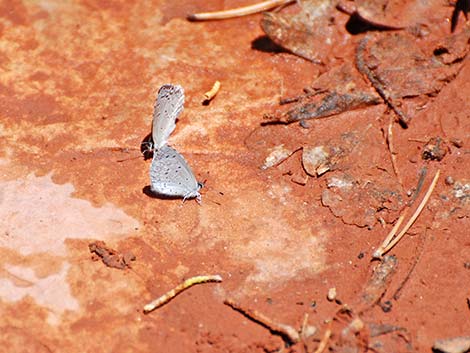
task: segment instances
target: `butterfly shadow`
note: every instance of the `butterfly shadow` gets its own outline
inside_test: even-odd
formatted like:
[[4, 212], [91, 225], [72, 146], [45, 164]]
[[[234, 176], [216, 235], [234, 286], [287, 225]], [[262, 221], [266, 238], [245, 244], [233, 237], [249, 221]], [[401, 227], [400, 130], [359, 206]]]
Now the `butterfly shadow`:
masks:
[[[182, 201], [182, 204], [191, 200], [193, 200], [193, 198], [189, 199], [185, 199], [180, 196], [171, 196], [167, 195], [157, 194], [151, 191], [151, 187], [149, 186], [150, 185], [146, 186], [142, 189], [143, 193], [149, 197], [154, 199], [169, 200], [178, 200], [178, 199]], [[201, 204], [200, 200], [196, 200], [198, 204]]]
[[172, 196], [157, 194], [153, 192], [152, 191], [150, 185], [146, 185], [142, 190], [144, 194], [150, 197], [155, 199], [170, 200], [182, 199], [181, 196]]

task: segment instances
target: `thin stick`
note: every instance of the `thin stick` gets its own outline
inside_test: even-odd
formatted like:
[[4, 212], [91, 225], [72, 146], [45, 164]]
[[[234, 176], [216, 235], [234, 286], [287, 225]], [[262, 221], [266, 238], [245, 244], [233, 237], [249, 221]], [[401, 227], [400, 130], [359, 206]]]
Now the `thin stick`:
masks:
[[387, 144], [390, 152], [392, 165], [395, 174], [401, 186], [403, 187], [402, 181], [399, 172], [397, 165], [395, 153], [393, 143], [393, 126], [394, 120], [395, 120], [393, 115], [390, 115], [390, 120], [388, 128], [387, 139]]
[[305, 313], [304, 316], [302, 323], [301, 329], [300, 332], [303, 337], [306, 330], [308, 323], [309, 316], [308, 313]]
[[383, 256], [383, 252], [386, 247], [391, 241], [395, 235], [403, 221], [407, 212], [407, 210], [405, 210], [405, 211], [399, 218], [396, 223], [383, 242], [379, 248], [374, 252], [373, 257], [374, 258], [379, 259]]
[[413, 142], [423, 143], [427, 143], [429, 140], [429, 138], [422, 139], [414, 138], [408, 138], [408, 141]]
[[423, 199], [416, 210], [402, 230], [386, 247], [383, 251], [381, 255], [385, 254], [395, 246], [409, 229], [420, 214], [423, 209], [428, 201], [433, 191], [438, 180], [440, 174], [440, 170], [438, 170], [435, 175], [432, 182], [425, 195]]
[[165, 304], [175, 297], [180, 293], [193, 285], [210, 282], [221, 282], [223, 278], [219, 275], [209, 275], [205, 276], [198, 276], [192, 277], [186, 280], [181, 284], [177, 286], [163, 295], [149, 303], [145, 305], [143, 309], [144, 313], [148, 313]]
[[325, 332], [323, 337], [320, 342], [319, 346], [317, 348], [314, 353], [322, 353], [325, 349], [326, 348], [332, 332], [330, 327], [331, 327], [331, 323], [329, 328], [325, 331]]
[[207, 102], [211, 101], [215, 96], [218, 92], [220, 88], [221, 84], [219, 81], [215, 81], [215, 82], [211, 89], [205, 93], [204, 94], [204, 101]]
[[410, 206], [413, 204], [420, 193], [424, 183], [425, 178], [427, 174], [427, 167], [425, 166], [421, 169], [417, 185], [413, 195], [408, 203]]
[[299, 342], [300, 336], [298, 332], [292, 327], [288, 325], [283, 324], [276, 322], [264, 315], [254, 310], [243, 308], [237, 303], [230, 299], [225, 299], [224, 304], [229, 306], [233, 309], [241, 313], [248, 318], [268, 329], [269, 331], [282, 337], [287, 343], [292, 344]]
[[424, 246], [427, 236], [427, 228], [424, 233], [421, 237], [420, 242], [417, 247], [417, 250], [420, 250], [417, 256], [414, 257], [413, 263], [408, 272], [408, 273], [404, 279], [398, 287], [393, 296], [393, 300], [398, 300], [405, 285], [411, 277], [412, 273], [414, 272], [415, 268], [420, 260], [420, 259], [424, 252]]
[[307, 353], [308, 351], [308, 346], [306, 340], [307, 338], [305, 333], [307, 328], [309, 315], [307, 314], [309, 313], [305, 313], [300, 331], [300, 337], [302, 341], [304, 349], [305, 352]]
[[295, 1], [296, 0], [268, 0], [256, 4], [238, 8], [227, 10], [221, 11], [192, 14], [188, 15], [187, 19], [191, 21], [219, 20], [224, 19], [240, 17], [249, 15], [261, 12], [266, 11], [279, 6], [283, 6]]

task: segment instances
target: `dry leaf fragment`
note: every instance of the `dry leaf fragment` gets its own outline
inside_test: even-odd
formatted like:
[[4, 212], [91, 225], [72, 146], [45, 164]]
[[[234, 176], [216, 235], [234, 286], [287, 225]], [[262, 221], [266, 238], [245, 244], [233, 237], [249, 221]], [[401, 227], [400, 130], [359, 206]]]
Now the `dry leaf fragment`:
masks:
[[324, 146], [316, 146], [314, 147], [304, 147], [302, 154], [302, 163], [303, 167], [307, 174], [314, 177], [319, 176], [323, 174], [329, 170], [329, 159], [330, 155]]
[[[469, 49], [468, 38], [470, 34], [470, 29], [464, 33], [459, 35], [452, 35], [444, 39], [442, 43], [430, 54], [426, 48], [427, 42], [418, 42], [415, 36], [405, 32], [381, 33], [376, 40], [370, 40], [370, 46], [364, 57], [365, 65], [382, 84], [392, 99], [412, 97], [423, 95], [435, 95], [441, 90], [443, 86], [455, 77], [463, 62], [453, 59], [464, 57]], [[396, 52], [401, 52], [398, 59]]]
[[290, 102], [296, 102], [292, 108], [289, 104], [289, 110], [283, 109], [274, 115], [274, 120], [287, 123], [306, 120], [326, 117], [361, 108], [381, 103], [382, 99], [363, 79], [361, 75], [352, 63], [348, 62], [340, 66], [335, 67], [321, 75], [306, 89], [307, 93]]
[[327, 117], [339, 114], [348, 111], [358, 109], [372, 105], [378, 104], [380, 101], [377, 95], [369, 92], [362, 92], [340, 93], [335, 91], [327, 94], [316, 101], [304, 103], [286, 112], [278, 121], [289, 123], [297, 121]]
[[[311, 0], [309, 1], [300, 1], [301, 10], [296, 14], [282, 14], [269, 12], [264, 14], [261, 24], [262, 29], [273, 42], [298, 56], [314, 62], [320, 63], [327, 59], [332, 50], [337, 50], [343, 40], [343, 36], [338, 30], [337, 26], [330, 26], [331, 19], [335, 13], [335, 2], [331, 0]], [[322, 48], [320, 51], [316, 48]]]
[[439, 0], [428, 0], [424, 2], [420, 0], [409, 0], [405, 1], [399, 0], [355, 0], [357, 11], [357, 15], [362, 19], [372, 25], [379, 28], [394, 29], [403, 28], [416, 25], [418, 23], [426, 23], [432, 21], [432, 18], [440, 14], [433, 12], [429, 9], [434, 9], [442, 4]]
[[297, 149], [289, 149], [284, 146], [284, 144], [283, 144], [273, 147], [270, 152], [269, 155], [265, 158], [265, 162], [261, 168], [262, 169], [264, 170], [277, 165], [281, 163], [293, 154]]

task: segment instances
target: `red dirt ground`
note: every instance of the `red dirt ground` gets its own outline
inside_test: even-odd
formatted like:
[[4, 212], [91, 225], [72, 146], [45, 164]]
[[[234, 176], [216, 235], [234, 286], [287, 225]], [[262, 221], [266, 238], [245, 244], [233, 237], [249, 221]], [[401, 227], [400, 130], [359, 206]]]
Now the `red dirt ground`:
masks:
[[[321, 66], [282, 50], [266, 38], [260, 26], [261, 15], [223, 21], [198, 23], [185, 20], [186, 14], [247, 5], [248, 1], [191, 1], [115, 2], [86, 0], [74, 2], [25, 2], [10, 0], [0, 2], [0, 260], [0, 351], [11, 352], [314, 352], [326, 330], [333, 330], [327, 350], [343, 352], [429, 352], [436, 339], [469, 335], [470, 261], [469, 221], [470, 199], [470, 60], [459, 58], [459, 71], [440, 85], [438, 93], [417, 97], [402, 106], [411, 118], [408, 129], [392, 124], [396, 175], [386, 138], [393, 112], [383, 102], [308, 122], [309, 129], [293, 124], [266, 124], [265, 115], [281, 114], [280, 99], [299, 95], [320, 76], [340, 63], [354, 62], [355, 49], [366, 33], [352, 34], [343, 29], [350, 16], [338, 10], [332, 23], [341, 34], [341, 47]], [[140, 144], [151, 131], [153, 102], [158, 88], [169, 81], [184, 86], [187, 103], [169, 143], [185, 156], [200, 181], [206, 180], [201, 202], [160, 199], [147, 195], [149, 160], [141, 159]], [[397, 267], [379, 294], [381, 304], [364, 307], [364, 294], [378, 262], [370, 259], [412, 197], [424, 167], [427, 172], [418, 202], [438, 169], [442, 173], [427, 205], [404, 239], [391, 252], [397, 259]], [[222, 303], [228, 298], [283, 324], [299, 329], [306, 314], [317, 333], [288, 348], [282, 338]], [[144, 305], [193, 275], [220, 274], [224, 282], [196, 285], [148, 315], [143, 313]], [[324, 175], [309, 177], [302, 166], [302, 150], [317, 146], [342, 150]], [[449, 34], [453, 6], [431, 3], [425, 12], [434, 14], [426, 29], [435, 39]], [[135, 255], [136, 259], [116, 270], [91, 255], [88, 244], [103, 240], [113, 254]], [[440, 136], [446, 155], [439, 161], [421, 157], [427, 141]], [[261, 168], [275, 147], [282, 145], [293, 154], [283, 162], [266, 169]], [[210, 105], [202, 105], [203, 95], [219, 79], [222, 88]], [[365, 327], [350, 335], [344, 332], [354, 317], [360, 317]], [[376, 325], [390, 325], [399, 329], [373, 337]], [[465, 17], [461, 14], [454, 33], [466, 31]], [[423, 43], [422, 51], [432, 53], [437, 41]], [[326, 293], [335, 286], [338, 300], [329, 301]], [[294, 4], [282, 12], [295, 14], [299, 6]], [[337, 312], [347, 303], [350, 315]], [[365, 77], [360, 76], [372, 93], [377, 94]], [[398, 52], [396, 66], [407, 55]]]

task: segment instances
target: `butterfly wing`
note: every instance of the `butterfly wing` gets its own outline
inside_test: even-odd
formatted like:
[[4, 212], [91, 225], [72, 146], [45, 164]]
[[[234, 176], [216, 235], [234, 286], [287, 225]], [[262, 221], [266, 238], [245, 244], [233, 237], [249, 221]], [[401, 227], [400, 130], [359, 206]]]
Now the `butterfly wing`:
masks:
[[163, 147], [155, 151], [150, 170], [151, 189], [154, 193], [165, 196], [189, 198], [195, 197], [200, 198], [199, 190], [200, 186], [189, 166], [181, 154], [168, 145], [164, 145]]
[[153, 148], [157, 150], [165, 145], [170, 135], [176, 127], [176, 120], [177, 118], [183, 110], [184, 104], [184, 91], [182, 87], [178, 85], [166, 84], [159, 89], [154, 108], [152, 132]]

